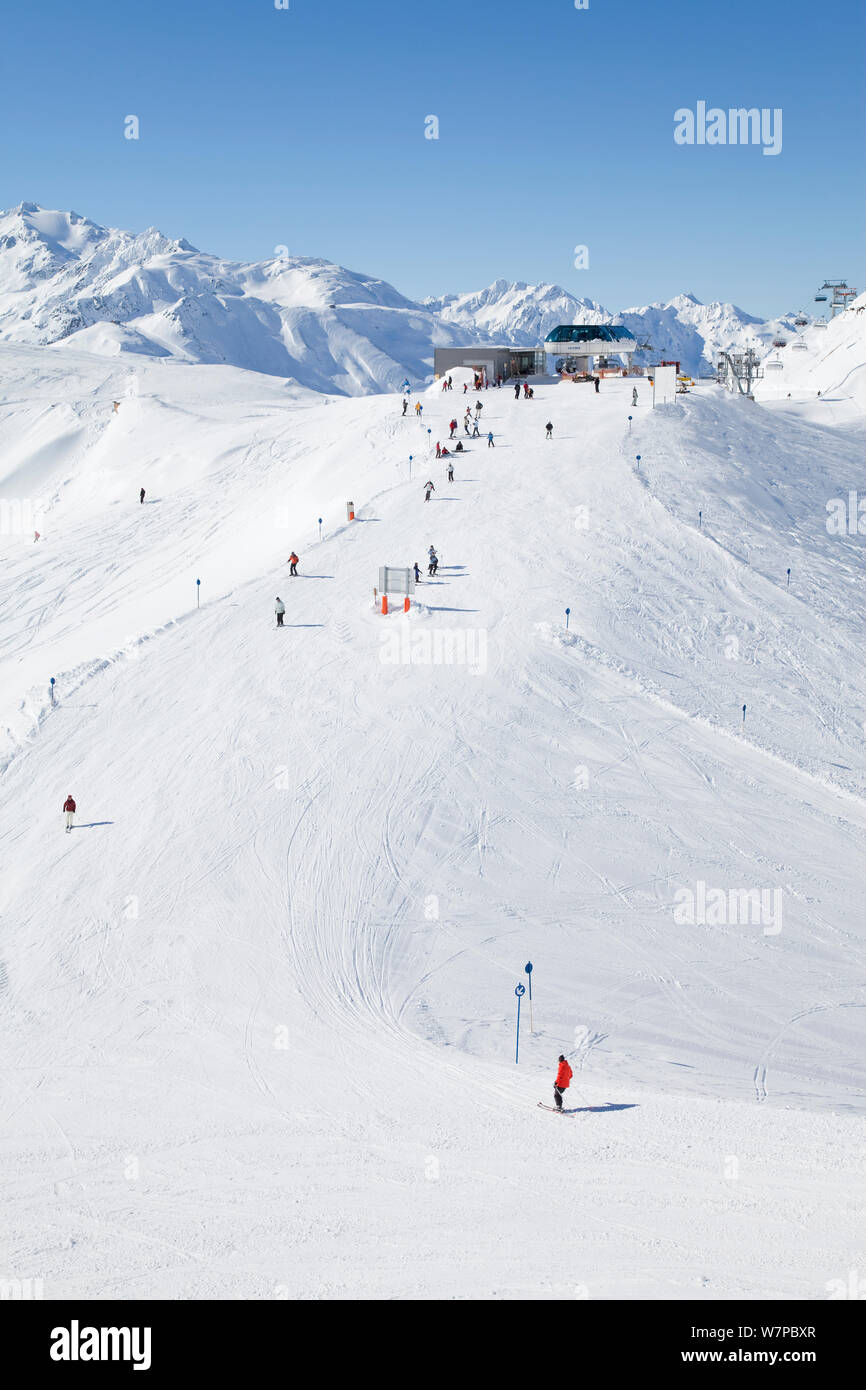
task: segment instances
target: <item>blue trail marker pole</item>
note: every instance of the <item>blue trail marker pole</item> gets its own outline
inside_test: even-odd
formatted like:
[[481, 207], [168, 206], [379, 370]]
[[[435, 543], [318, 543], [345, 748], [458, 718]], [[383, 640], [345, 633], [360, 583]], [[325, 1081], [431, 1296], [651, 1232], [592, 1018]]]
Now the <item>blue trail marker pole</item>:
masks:
[[742, 707], [743, 721], [743, 725], [746, 721], [746, 713], [747, 707], [745, 703]]
[[699, 528], [702, 529], [702, 510], [699, 510]]
[[55, 678], [52, 676], [50, 679], [50, 697], [52, 705], [56, 704], [55, 687]]
[[413, 457], [411, 454], [409, 457], [409, 475], [410, 481], [412, 476], [412, 467]]
[[569, 626], [570, 614], [570, 607], [567, 607], [565, 611], [566, 615], [566, 626], [568, 631]]
[[322, 526], [323, 520], [320, 516], [318, 519], [319, 537], [321, 543], [322, 537]]
[[197, 608], [200, 608], [200, 587], [201, 583], [200, 579], [196, 579], [197, 593]]
[[632, 425], [632, 421], [633, 417], [630, 415], [628, 416], [629, 428], [629, 433], [631, 433]]
[[790, 584], [791, 569], [790, 566], [787, 570], [787, 586], [791, 585]]
[[431, 451], [432, 451], [432, 429], [428, 427], [428, 444]]
[[527, 962], [524, 969], [528, 977], [529, 995], [530, 1023], [530, 1032], [534, 1034], [532, 1003], [532, 993], [531, 982], [533, 966], [531, 962]]
[[520, 1015], [520, 1004], [522, 996], [526, 993], [523, 984], [518, 984], [514, 991], [518, 1001], [517, 1018], [517, 1030], [516, 1049], [515, 1062], [518, 1063], [519, 1055], [519, 1037]]

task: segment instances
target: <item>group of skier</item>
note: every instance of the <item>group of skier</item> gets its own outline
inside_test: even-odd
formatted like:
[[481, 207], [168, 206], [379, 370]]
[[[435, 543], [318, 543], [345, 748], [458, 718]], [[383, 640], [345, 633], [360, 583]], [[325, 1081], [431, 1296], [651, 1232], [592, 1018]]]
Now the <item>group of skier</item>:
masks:
[[[561, 1113], [563, 1096], [572, 1078], [572, 1070], [564, 1055], [560, 1054], [554, 1086], [555, 1109]], [[483, 403], [477, 400], [473, 420], [471, 407], [467, 407], [463, 420], [465, 434], [470, 435], [470, 422], [473, 426], [471, 437], [480, 437], [479, 421]], [[63, 805], [66, 823], [66, 833], [72, 833], [77, 806], [74, 798], [69, 793]], [[454, 471], [449, 449], [436, 442], [436, 458], [449, 458], [447, 466], [447, 481], [454, 482]], [[439, 562], [435, 548], [431, 543], [428, 553], [428, 576], [435, 577]], [[275, 602], [276, 624], [283, 628], [286, 606], [278, 595]], [[291, 576], [296, 578], [299, 557], [293, 549], [288, 561]], [[425, 501], [429, 501], [435, 489], [434, 481], [428, 480], [424, 485]], [[524, 399], [533, 399], [533, 389], [523, 382]], [[547, 440], [552, 439], [554, 425], [549, 420], [545, 427]], [[449, 425], [452, 441], [458, 426], [457, 419], [453, 418]], [[442, 391], [454, 389], [450, 375], [443, 383]], [[424, 407], [419, 400], [415, 407], [416, 417], [420, 420]], [[420, 566], [415, 562], [413, 568], [416, 582], [421, 580]], [[489, 447], [494, 447], [494, 434], [489, 430], [487, 437]], [[402, 408], [404, 417], [408, 409], [408, 397], [404, 396]], [[515, 398], [519, 398], [522, 383], [516, 382], [515, 387]], [[146, 493], [142, 486], [139, 497], [140, 504], [144, 503]], [[632, 405], [637, 406], [637, 389], [633, 388]], [[455, 449], [462, 452], [464, 446], [459, 441]], [[481, 382], [476, 378], [475, 388], [480, 390]], [[599, 388], [598, 378], [594, 378], [596, 392]], [[501, 385], [501, 380], [497, 379], [496, 386]], [[469, 387], [464, 383], [464, 393]]]
[[[278, 627], [283, 627], [284, 623], [283, 619], [286, 611], [285, 605], [280, 596], [276, 596], [275, 604], [276, 622]], [[299, 562], [299, 557], [293, 550], [288, 561], [290, 569], [290, 576], [297, 577], [297, 566]]]

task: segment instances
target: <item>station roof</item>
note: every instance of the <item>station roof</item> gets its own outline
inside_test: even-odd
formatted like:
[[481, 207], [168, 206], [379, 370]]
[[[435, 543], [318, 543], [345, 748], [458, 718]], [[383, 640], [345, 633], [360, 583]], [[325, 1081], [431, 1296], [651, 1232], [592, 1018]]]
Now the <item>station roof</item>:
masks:
[[601, 341], [610, 343], [625, 342], [636, 342], [633, 335], [624, 325], [592, 324], [590, 325], [560, 325], [547, 335], [545, 342], [553, 344], [577, 344]]

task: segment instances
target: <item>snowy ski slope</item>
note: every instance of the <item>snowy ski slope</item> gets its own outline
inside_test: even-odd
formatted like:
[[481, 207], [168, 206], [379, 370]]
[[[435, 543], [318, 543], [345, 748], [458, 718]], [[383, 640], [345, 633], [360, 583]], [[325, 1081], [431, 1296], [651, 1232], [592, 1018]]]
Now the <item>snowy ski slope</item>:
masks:
[[[860, 484], [859, 437], [700, 386], [678, 406], [651, 412], [646, 384], [632, 412], [630, 383], [539, 385], [530, 403], [505, 390], [482, 393], [484, 439], [468, 442], [452, 486], [427, 449], [474, 397], [425, 391], [423, 421], [402, 417], [397, 396], [334, 400], [243, 371], [0, 345], [0, 499], [40, 499], [42, 536], [2, 534], [0, 624], [4, 790], [0, 812], [0, 1035], [3, 1041], [3, 1267], [10, 1277], [43, 1277], [46, 1297], [818, 1298], [866, 1259], [862, 1206], [864, 965], [863, 536], [827, 534], [826, 503]], [[374, 608], [378, 566], [423, 563], [432, 542], [442, 565], [408, 616]], [[703, 884], [726, 895], [726, 921], [684, 922], [677, 905]], [[544, 1113], [560, 1051], [575, 1068], [570, 1117]], [[515, 987], [533, 961], [533, 1030], [523, 1000], [519, 1066], [515, 1066]], [[764, 891], [774, 911], [760, 921], [738, 921], [729, 894]], [[60, 807], [70, 791], [80, 808], [74, 833], [64, 835]], [[274, 628], [275, 595], [287, 603], [286, 630]], [[302, 556], [297, 580], [285, 565], [292, 546]]]

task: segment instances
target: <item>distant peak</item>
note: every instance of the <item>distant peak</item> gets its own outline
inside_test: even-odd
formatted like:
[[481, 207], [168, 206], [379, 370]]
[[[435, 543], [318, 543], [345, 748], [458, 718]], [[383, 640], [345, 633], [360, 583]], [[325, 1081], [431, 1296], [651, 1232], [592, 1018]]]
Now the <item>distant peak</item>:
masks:
[[692, 292], [685, 292], [669, 300], [669, 306], [674, 307], [679, 307], [689, 305], [703, 307], [702, 303]]

